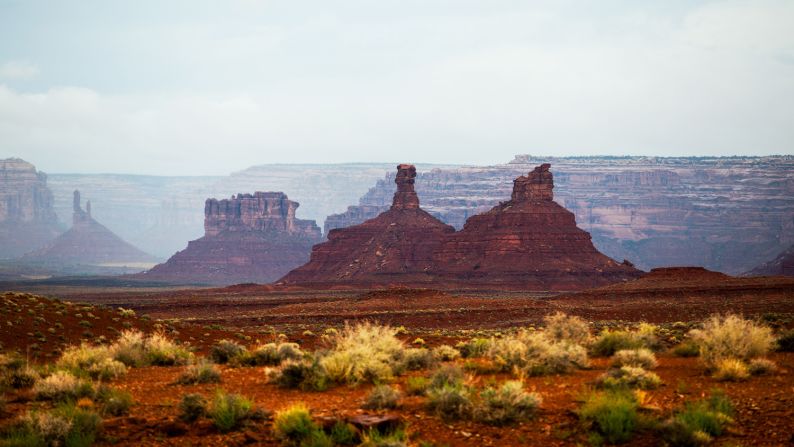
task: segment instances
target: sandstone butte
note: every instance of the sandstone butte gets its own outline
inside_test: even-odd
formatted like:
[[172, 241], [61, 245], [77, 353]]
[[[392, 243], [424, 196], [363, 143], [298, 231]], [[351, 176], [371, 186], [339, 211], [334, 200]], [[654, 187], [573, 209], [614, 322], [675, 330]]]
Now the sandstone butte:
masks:
[[90, 201], [86, 202], [86, 210], [82, 210], [80, 192], [75, 189], [73, 203], [73, 224], [71, 228], [42, 249], [30, 253], [20, 258], [24, 262], [40, 263], [56, 268], [60, 267], [81, 265], [90, 266], [123, 266], [150, 265], [157, 261], [155, 257], [143, 252], [122, 239], [92, 217]]
[[433, 265], [433, 253], [446, 237], [455, 231], [453, 227], [445, 224], [420, 208], [418, 197], [414, 189], [416, 170], [413, 165], [399, 164], [395, 181], [397, 186], [390, 209], [363, 223], [345, 228], [330, 230], [327, 241], [314, 247], [309, 262], [286, 275], [278, 283], [322, 287], [372, 287], [398, 285], [419, 285], [433, 281], [434, 277], [429, 273]]
[[765, 263], [760, 265], [744, 274], [744, 276], [794, 276], [794, 246], [791, 246], [771, 261]]
[[548, 164], [541, 164], [527, 175], [515, 178], [511, 199], [496, 206], [486, 212], [470, 217], [459, 232], [451, 235], [437, 249], [434, 256], [434, 271], [441, 280], [476, 287], [501, 287], [542, 290], [569, 290], [603, 285], [636, 278], [643, 274], [627, 261], [618, 263], [601, 253], [594, 247], [589, 233], [577, 227], [574, 214], [553, 201], [553, 175]]
[[296, 219], [296, 213], [299, 203], [292, 201], [282, 192], [256, 192], [252, 194], [239, 194], [223, 200], [207, 199], [205, 203], [204, 237], [188, 242], [187, 248], [174, 254], [168, 261], [136, 276], [141, 279], [170, 282], [224, 285], [247, 282], [266, 283], [272, 282], [308, 260], [312, 246], [322, 240], [322, 233], [315, 221]]
[[55, 239], [64, 229], [58, 219], [53, 206], [53, 195], [47, 184], [47, 175], [37, 171], [33, 165], [19, 158], [0, 159], [0, 259], [12, 259], [41, 248]]

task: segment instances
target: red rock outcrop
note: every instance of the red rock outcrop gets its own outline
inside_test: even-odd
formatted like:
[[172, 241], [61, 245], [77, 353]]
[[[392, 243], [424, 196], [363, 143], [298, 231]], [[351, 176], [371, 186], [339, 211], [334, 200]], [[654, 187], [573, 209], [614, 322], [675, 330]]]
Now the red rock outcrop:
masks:
[[100, 223], [92, 218], [90, 201], [86, 203], [86, 210], [82, 209], [79, 191], [74, 191], [73, 206], [73, 224], [71, 228], [45, 247], [22, 257], [21, 261], [27, 263], [35, 263], [47, 266], [57, 271], [70, 266], [126, 267], [141, 270], [155, 263], [157, 259], [126, 242]]
[[414, 165], [402, 164], [397, 167], [395, 181], [397, 189], [393, 196], [391, 208], [374, 218], [355, 226], [329, 231], [327, 242], [314, 246], [310, 261], [286, 275], [278, 283], [320, 286], [358, 286], [371, 287], [404, 284], [415, 285], [432, 281], [434, 277], [428, 273], [432, 268], [432, 256], [434, 251], [443, 241], [446, 236], [454, 232], [454, 228], [441, 222], [419, 207], [419, 199], [414, 189], [415, 169]]
[[491, 286], [543, 290], [561, 290], [583, 288], [607, 284], [638, 277], [642, 274], [627, 262], [620, 264], [602, 254], [593, 246], [590, 235], [577, 227], [574, 214], [553, 201], [553, 178], [549, 164], [542, 164], [525, 176], [515, 178], [511, 200], [497, 205], [489, 211], [469, 218], [462, 230], [448, 237], [435, 252], [433, 273], [442, 280], [473, 286]]
[[43, 247], [64, 231], [53, 208], [53, 195], [47, 185], [47, 176], [41, 172], [37, 172], [33, 165], [18, 158], [0, 160], [0, 259], [14, 258]]
[[794, 276], [794, 246], [791, 246], [771, 261], [760, 265], [744, 274], [744, 276]]
[[296, 211], [299, 205], [280, 192], [258, 192], [252, 194], [239, 194], [223, 200], [207, 199], [205, 203], [205, 236], [189, 242], [187, 248], [175, 254], [167, 261], [136, 277], [158, 281], [222, 285], [249, 282], [267, 283], [279, 278], [292, 269], [308, 261], [312, 246], [322, 240], [321, 230], [313, 220], [296, 219]]

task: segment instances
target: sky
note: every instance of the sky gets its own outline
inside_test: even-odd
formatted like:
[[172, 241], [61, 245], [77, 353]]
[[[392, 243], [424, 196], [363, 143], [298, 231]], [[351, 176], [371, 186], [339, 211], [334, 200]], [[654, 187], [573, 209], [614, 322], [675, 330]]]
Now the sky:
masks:
[[47, 172], [219, 175], [266, 163], [397, 162], [461, 164], [502, 164], [521, 152], [539, 155], [757, 155], [794, 153], [794, 0], [661, 1], [615, 0], [584, 1], [432, 0], [168, 0], [123, 2], [111, 0], [0, 0], [0, 158], [21, 157]]

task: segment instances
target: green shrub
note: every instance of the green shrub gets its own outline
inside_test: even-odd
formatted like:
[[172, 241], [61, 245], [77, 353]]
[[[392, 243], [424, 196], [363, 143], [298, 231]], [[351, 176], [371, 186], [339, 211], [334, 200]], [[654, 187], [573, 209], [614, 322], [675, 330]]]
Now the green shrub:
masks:
[[146, 357], [145, 338], [144, 334], [136, 330], [123, 330], [116, 341], [110, 348], [110, 353], [114, 359], [123, 363], [129, 367], [142, 366], [146, 364]]
[[331, 342], [333, 347], [329, 355], [322, 359], [322, 364], [331, 380], [335, 382], [354, 384], [365, 382], [378, 383], [390, 381], [402, 363], [404, 350], [403, 343], [395, 336], [396, 329], [386, 326], [379, 326], [365, 321], [354, 326], [346, 325], [342, 331], [330, 337]]
[[579, 345], [563, 342], [555, 342], [546, 337], [544, 333], [522, 330], [515, 335], [491, 340], [486, 356], [490, 360], [503, 371], [512, 371], [531, 376], [549, 374], [566, 373], [578, 368], [586, 367], [588, 363], [587, 353], [585, 349]]
[[219, 369], [213, 364], [202, 358], [196, 364], [188, 365], [177, 380], [178, 383], [183, 384], [216, 383], [221, 382], [221, 374]]
[[611, 362], [611, 366], [617, 368], [624, 366], [640, 367], [646, 369], [654, 369], [658, 364], [655, 356], [652, 351], [646, 348], [638, 348], [640, 349], [620, 350], [613, 355]]
[[726, 425], [732, 423], [733, 409], [729, 400], [720, 392], [712, 392], [709, 398], [695, 402], [687, 403], [684, 409], [678, 412], [660, 427], [662, 437], [669, 446], [697, 446], [704, 445], [710, 442], [714, 436], [720, 436], [724, 431]]
[[27, 366], [19, 368], [5, 371], [2, 382], [13, 389], [18, 389], [29, 388], [33, 386], [39, 378], [39, 374], [33, 369]]
[[503, 425], [519, 421], [531, 419], [542, 400], [537, 393], [529, 393], [524, 390], [522, 382], [518, 381], [507, 381], [498, 388], [487, 387], [480, 395], [481, 402], [476, 411], [477, 419], [488, 424]]
[[444, 365], [435, 371], [431, 377], [430, 380], [429, 388], [440, 388], [446, 386], [454, 386], [461, 385], [465, 377], [463, 370], [458, 365]]
[[789, 329], [789, 330], [781, 332], [778, 337], [777, 342], [778, 346], [778, 350], [782, 352], [794, 352], [794, 329]]
[[27, 413], [20, 422], [11, 432], [6, 434], [5, 439], [1, 441], [3, 445], [14, 446], [56, 446], [63, 445], [69, 447], [80, 447], [92, 445], [101, 427], [101, 418], [94, 412], [77, 407], [72, 403], [61, 405], [50, 411], [36, 411]]
[[742, 360], [731, 358], [725, 358], [718, 361], [713, 370], [713, 376], [716, 380], [725, 381], [740, 381], [747, 380], [750, 376], [750, 371], [746, 363]]
[[252, 409], [252, 405], [251, 401], [239, 395], [226, 393], [219, 389], [216, 393], [209, 415], [212, 419], [215, 426], [223, 433], [231, 431], [239, 427], [249, 416]]
[[206, 399], [201, 394], [187, 394], [183, 396], [179, 406], [180, 413], [179, 418], [186, 422], [192, 422], [205, 415], [208, 413], [207, 408], [208, 404]]
[[599, 335], [592, 346], [592, 350], [595, 355], [604, 356], [612, 356], [616, 352], [620, 350], [637, 349], [643, 347], [641, 341], [631, 332], [623, 330], [610, 330], [606, 329]]
[[675, 346], [672, 351], [675, 356], [682, 357], [696, 357], [699, 355], [700, 349], [696, 342], [688, 338], [687, 340]]
[[319, 427], [313, 421], [307, 407], [302, 404], [297, 404], [276, 413], [274, 421], [274, 431], [277, 438], [287, 445], [299, 446], [312, 437], [316, 432], [321, 431]]
[[565, 342], [582, 345], [588, 344], [590, 339], [590, 329], [588, 323], [579, 317], [573, 316], [569, 316], [559, 311], [552, 315], [548, 315], [544, 317], [545, 329], [545, 333], [552, 341], [559, 342]]
[[408, 377], [405, 383], [405, 390], [406, 394], [411, 395], [420, 395], [420, 396], [425, 394], [430, 382], [427, 378], [418, 376]]
[[460, 352], [456, 349], [448, 345], [440, 345], [432, 350], [433, 357], [440, 361], [451, 361], [455, 360], [461, 356]]
[[469, 391], [461, 384], [453, 385], [449, 384], [445, 384], [439, 387], [432, 387], [427, 390], [427, 404], [428, 410], [445, 420], [456, 420], [468, 418], [471, 414], [473, 407], [470, 397]]
[[761, 375], [770, 373], [775, 371], [777, 367], [775, 363], [767, 359], [761, 358], [753, 359], [748, 363], [748, 368], [751, 375]]
[[91, 384], [78, 378], [66, 371], [56, 371], [51, 375], [43, 379], [36, 382], [33, 388], [33, 392], [37, 400], [49, 400], [56, 401], [75, 400], [81, 397], [92, 396], [93, 390]]
[[259, 346], [253, 350], [235, 357], [241, 364], [257, 366], [279, 366], [283, 361], [290, 360], [298, 361], [303, 358], [304, 354], [296, 343], [286, 343], [270, 343]]
[[127, 374], [127, 367], [121, 362], [114, 360], [111, 358], [107, 358], [90, 366], [87, 371], [90, 377], [94, 379], [104, 380], [104, 381], [117, 379]]
[[85, 370], [93, 366], [113, 359], [110, 349], [106, 346], [93, 346], [84, 342], [77, 346], [71, 346], [65, 349], [56, 364], [60, 368], [66, 369], [78, 374], [80, 370]]
[[579, 412], [580, 418], [585, 422], [591, 424], [594, 429], [610, 443], [614, 444], [628, 442], [637, 426], [638, 417], [636, 401], [630, 392], [610, 391], [591, 394], [586, 400]]
[[627, 388], [648, 390], [658, 388], [661, 384], [661, 380], [655, 373], [647, 371], [641, 367], [629, 366], [621, 366], [623, 367], [610, 369], [599, 378], [599, 385], [603, 388]]
[[130, 393], [103, 385], [99, 387], [96, 393], [96, 398], [101, 404], [101, 411], [103, 415], [110, 416], [121, 416], [129, 413], [129, 409], [133, 402], [132, 397]]
[[287, 388], [298, 388], [305, 391], [323, 391], [327, 389], [329, 384], [329, 378], [322, 363], [316, 358], [312, 360], [292, 361], [288, 361], [283, 364], [275, 380], [278, 385]]
[[359, 447], [406, 447], [407, 445], [408, 438], [404, 430], [399, 429], [386, 433], [382, 433], [376, 429], [371, 429], [362, 435], [362, 441]]
[[697, 329], [690, 332], [691, 337], [698, 345], [700, 349], [700, 358], [707, 368], [712, 369], [716, 368], [720, 362], [726, 359], [738, 359], [746, 362], [752, 359], [764, 356], [774, 347], [775, 339], [770, 328], [739, 317], [735, 315], [719, 316], [714, 315], [703, 324], [703, 329]]
[[460, 351], [462, 358], [467, 358], [480, 357], [484, 355], [488, 349], [490, 340], [485, 338], [475, 338], [465, 342], [461, 342], [456, 345], [456, 348]]
[[357, 430], [351, 425], [342, 421], [338, 421], [331, 427], [330, 438], [335, 445], [353, 445], [357, 444]]
[[435, 365], [436, 359], [432, 352], [425, 348], [410, 348], [405, 349], [402, 361], [403, 363], [403, 367], [408, 370], [418, 370], [427, 369]]
[[236, 358], [246, 355], [247, 351], [243, 346], [232, 340], [225, 339], [220, 341], [210, 349], [209, 357], [214, 362], [220, 364], [224, 364], [229, 362]]
[[397, 391], [389, 385], [376, 385], [367, 397], [365, 402], [362, 408], [375, 410], [386, 409], [392, 409], [397, 407], [400, 396], [399, 392]]

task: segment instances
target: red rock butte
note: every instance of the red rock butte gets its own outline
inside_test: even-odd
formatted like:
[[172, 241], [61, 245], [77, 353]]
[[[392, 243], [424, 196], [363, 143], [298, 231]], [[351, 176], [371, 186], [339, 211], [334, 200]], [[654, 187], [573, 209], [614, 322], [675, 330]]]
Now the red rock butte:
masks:
[[171, 282], [221, 285], [248, 282], [267, 283], [277, 279], [308, 260], [311, 247], [322, 240], [321, 230], [313, 220], [302, 220], [295, 217], [299, 203], [292, 201], [283, 192], [257, 192], [253, 194], [240, 194], [224, 200], [206, 199], [205, 206], [205, 237], [189, 242], [186, 249], [176, 253], [167, 261], [136, 277], [142, 279]]
[[139, 264], [147, 266], [157, 262], [157, 258], [138, 249], [125, 241], [92, 217], [90, 200], [86, 202], [86, 210], [82, 210], [80, 192], [75, 190], [73, 194], [73, 224], [71, 228], [42, 249], [29, 253], [20, 259], [27, 262], [38, 262], [49, 265], [56, 266], [87, 265], [110, 266], [134, 266]]
[[435, 272], [441, 280], [477, 287], [502, 287], [543, 290], [561, 290], [591, 287], [632, 279], [642, 275], [629, 262], [618, 263], [601, 253], [594, 247], [589, 233], [577, 227], [574, 214], [553, 201], [553, 175], [548, 164], [542, 164], [526, 175], [515, 178], [511, 200], [498, 205], [486, 212], [469, 218], [461, 231], [450, 236], [437, 249], [434, 256]]
[[419, 207], [419, 199], [413, 187], [417, 169], [411, 164], [399, 164], [395, 181], [397, 188], [390, 209], [358, 225], [329, 231], [328, 241], [314, 246], [309, 262], [286, 275], [278, 283], [306, 285], [321, 287], [329, 286], [372, 287], [429, 283], [435, 279], [429, 273], [433, 266], [433, 253], [446, 237], [455, 232], [454, 228], [440, 221]]

